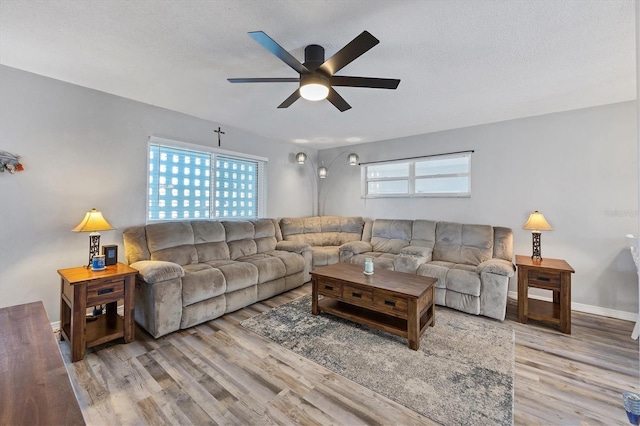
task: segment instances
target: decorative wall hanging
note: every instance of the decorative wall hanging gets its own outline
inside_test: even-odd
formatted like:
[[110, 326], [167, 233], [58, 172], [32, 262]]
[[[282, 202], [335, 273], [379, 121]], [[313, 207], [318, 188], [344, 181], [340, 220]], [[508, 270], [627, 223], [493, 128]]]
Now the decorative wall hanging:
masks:
[[4, 151], [0, 151], [0, 172], [5, 172], [5, 170], [12, 174], [25, 170], [23, 166], [20, 162], [20, 156]]
[[222, 132], [220, 127], [219, 126], [217, 130], [214, 130], [214, 132], [218, 134], [218, 145], [220, 148], [221, 144], [221, 134], [224, 135], [225, 133], [223, 130]]

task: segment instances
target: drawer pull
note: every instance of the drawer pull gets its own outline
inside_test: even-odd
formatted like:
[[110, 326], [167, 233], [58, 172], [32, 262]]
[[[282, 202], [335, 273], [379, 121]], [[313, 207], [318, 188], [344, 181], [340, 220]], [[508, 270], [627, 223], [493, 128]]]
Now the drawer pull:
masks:
[[352, 296], [357, 298], [361, 298], [362, 296], [362, 294], [360, 293], [352, 292]]
[[105, 294], [112, 293], [114, 292], [114, 288], [109, 288], [107, 289], [101, 289], [97, 291], [97, 295], [101, 295]]
[[334, 289], [333, 286], [326, 285], [323, 287], [327, 290], [332, 290]]
[[537, 280], [545, 282], [550, 282], [551, 280], [550, 278], [546, 277], [539, 276], [538, 275]]
[[394, 307], [396, 306], [396, 302], [387, 300], [385, 300], [384, 303], [385, 305]]

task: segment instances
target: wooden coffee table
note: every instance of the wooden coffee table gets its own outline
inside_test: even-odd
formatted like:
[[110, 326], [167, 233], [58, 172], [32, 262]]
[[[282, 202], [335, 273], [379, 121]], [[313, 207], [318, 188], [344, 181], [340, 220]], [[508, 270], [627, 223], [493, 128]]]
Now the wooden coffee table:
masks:
[[[377, 269], [373, 275], [364, 275], [363, 266], [343, 263], [340, 263], [312, 270], [312, 311], [314, 315], [325, 312], [361, 324], [400, 336], [408, 339], [408, 347], [414, 350], [419, 349], [420, 338], [428, 326], [434, 326], [435, 317], [434, 290], [437, 279], [413, 274]], [[319, 299], [320, 294], [323, 298]]]

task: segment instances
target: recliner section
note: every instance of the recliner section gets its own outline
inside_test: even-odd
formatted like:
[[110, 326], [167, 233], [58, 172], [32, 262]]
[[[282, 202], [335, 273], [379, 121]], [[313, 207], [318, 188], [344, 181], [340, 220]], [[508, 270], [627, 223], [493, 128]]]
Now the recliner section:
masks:
[[309, 245], [277, 241], [281, 236], [278, 223], [270, 218], [250, 221], [189, 221], [160, 223], [129, 228], [123, 232], [127, 262], [139, 271], [136, 286], [136, 321], [156, 338], [160, 336], [204, 322], [299, 286], [310, 279], [311, 252]]

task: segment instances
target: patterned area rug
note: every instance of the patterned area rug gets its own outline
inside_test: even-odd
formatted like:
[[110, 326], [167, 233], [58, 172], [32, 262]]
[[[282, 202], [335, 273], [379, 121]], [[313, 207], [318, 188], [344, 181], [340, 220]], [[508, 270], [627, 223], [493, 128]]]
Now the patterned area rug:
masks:
[[436, 308], [435, 327], [430, 327], [422, 337], [419, 351], [414, 351], [408, 348], [406, 339], [343, 320], [325, 313], [315, 316], [311, 314], [311, 294], [241, 322], [242, 326], [266, 337], [298, 354], [434, 420], [445, 425], [512, 425], [513, 421], [514, 332], [508, 325], [484, 318], [466, 314], [440, 307]]

